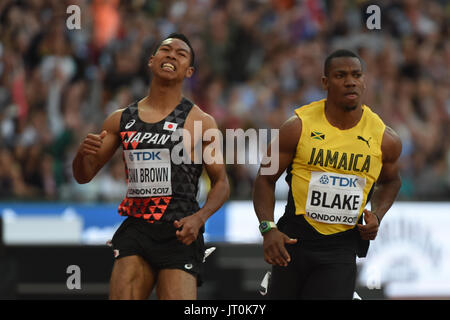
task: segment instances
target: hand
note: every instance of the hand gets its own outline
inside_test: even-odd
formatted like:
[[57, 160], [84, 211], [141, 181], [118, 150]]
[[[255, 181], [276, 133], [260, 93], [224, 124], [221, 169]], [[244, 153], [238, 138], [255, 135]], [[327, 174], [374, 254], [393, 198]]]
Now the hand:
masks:
[[179, 241], [186, 245], [189, 245], [197, 239], [198, 234], [199, 230], [204, 223], [202, 219], [194, 214], [180, 219], [179, 221], [177, 220], [174, 221], [173, 226], [177, 229], [176, 234]]
[[86, 155], [96, 155], [101, 147], [103, 142], [103, 140], [107, 134], [107, 130], [103, 130], [100, 134], [95, 134], [89, 133], [83, 141], [80, 147], [80, 152], [83, 156]]
[[264, 234], [264, 245], [263, 243], [264, 251], [264, 258], [266, 262], [273, 265], [287, 266], [291, 260], [290, 256], [285, 247], [285, 244], [293, 244], [297, 243], [297, 239], [291, 239], [285, 234], [281, 232], [277, 229], [273, 229]]
[[377, 217], [373, 213], [366, 209], [364, 211], [364, 220], [366, 224], [364, 225], [361, 224], [357, 224], [357, 227], [363, 240], [373, 240], [376, 238], [379, 226]]

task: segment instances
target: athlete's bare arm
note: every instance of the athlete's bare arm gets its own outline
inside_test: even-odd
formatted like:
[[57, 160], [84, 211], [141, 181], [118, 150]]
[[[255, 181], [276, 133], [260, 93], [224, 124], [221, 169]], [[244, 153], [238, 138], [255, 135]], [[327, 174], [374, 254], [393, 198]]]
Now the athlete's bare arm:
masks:
[[380, 175], [376, 183], [374, 191], [371, 200], [371, 211], [365, 209], [364, 213], [365, 225], [358, 224], [358, 228], [360, 232], [362, 239], [367, 240], [374, 240], [378, 231], [378, 219], [381, 220], [392, 205], [401, 187], [401, 180], [399, 172], [398, 160], [400, 156], [402, 148], [401, 140], [394, 130], [387, 126], [383, 136], [381, 150], [382, 148], [383, 164]]
[[100, 134], [89, 133], [80, 145], [72, 164], [73, 174], [77, 182], [81, 184], [88, 183], [111, 158], [117, 149], [120, 143], [120, 137], [119, 133], [120, 127], [120, 119], [123, 109], [120, 109], [111, 114], [104, 122]]
[[[181, 227], [183, 228], [177, 231], [177, 236], [180, 241], [187, 245], [191, 244], [197, 238], [199, 230], [206, 222], [208, 218], [218, 210], [225, 202], [228, 199], [230, 190], [223, 157], [221, 150], [216, 148], [213, 150], [219, 154], [214, 154], [214, 158], [222, 160], [212, 162], [207, 159], [203, 158], [203, 165], [211, 182], [211, 188], [207, 196], [206, 202], [201, 209], [194, 214], [174, 222], [174, 225], [177, 229]], [[199, 107], [194, 106], [189, 115], [184, 128], [191, 132], [192, 139], [194, 138], [193, 129], [194, 121], [201, 121], [202, 125], [202, 136], [205, 131], [210, 129], [219, 130], [213, 117], [205, 113]], [[214, 140], [205, 142], [202, 138], [202, 155], [207, 147], [214, 143]], [[193, 146], [199, 141], [193, 141]]]
[[[222, 161], [209, 161], [204, 156], [203, 160], [203, 164], [207, 174], [211, 182], [211, 188], [207, 196], [207, 199], [204, 205], [197, 214], [199, 215], [204, 222], [215, 212], [222, 206], [229, 197], [230, 191], [229, 183], [223, 158], [222, 150], [213, 147], [212, 152], [215, 159], [219, 159]], [[203, 125], [204, 123], [203, 133], [207, 130], [219, 130], [216, 122], [213, 117], [207, 114], [203, 114]], [[202, 141], [202, 152], [205, 152], [205, 149], [214, 144], [214, 138], [210, 141]]]
[[[293, 116], [282, 125], [279, 131], [279, 136], [268, 146], [268, 155], [271, 155], [271, 145], [278, 142], [279, 148], [279, 167], [277, 172], [272, 175], [262, 175], [260, 169], [255, 180], [253, 192], [253, 202], [255, 211], [259, 221], [267, 220], [274, 221], [275, 191], [275, 186], [276, 182], [281, 175], [291, 163], [295, 155], [298, 142], [300, 138], [302, 127], [301, 121], [297, 116]], [[272, 229], [264, 234], [264, 251], [265, 261], [275, 265], [286, 266], [290, 260], [290, 256], [285, 248], [285, 243], [291, 244], [296, 243], [297, 239], [291, 239], [286, 235], [276, 229]], [[262, 165], [260, 167], [270, 166], [270, 164]]]

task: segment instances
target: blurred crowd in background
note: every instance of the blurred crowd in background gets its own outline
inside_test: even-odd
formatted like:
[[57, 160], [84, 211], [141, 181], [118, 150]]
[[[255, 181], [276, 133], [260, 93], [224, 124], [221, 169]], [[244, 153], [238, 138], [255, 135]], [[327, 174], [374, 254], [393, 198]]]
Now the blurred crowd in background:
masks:
[[[321, 86], [324, 59], [333, 49], [344, 48], [357, 52], [365, 62], [367, 87], [364, 101], [402, 138], [403, 150], [400, 161], [403, 184], [399, 200], [450, 200], [450, 2], [445, 0], [386, 0], [382, 1], [344, 0], [128, 0], [69, 0], [1, 0], [0, 5], [0, 199], [5, 200], [120, 201], [126, 190], [122, 156], [120, 151], [90, 184], [77, 185], [72, 176], [71, 162], [81, 141], [90, 132], [99, 133], [103, 121], [111, 112], [145, 96], [151, 79], [147, 65], [148, 59], [157, 44], [171, 32], [185, 33], [192, 43], [196, 57], [194, 77], [185, 80], [184, 94], [207, 112], [214, 116], [220, 128], [277, 128], [292, 115], [294, 108], [327, 97]], [[258, 168], [254, 165], [227, 165], [234, 199], [251, 199], [251, 187]], [[381, 30], [369, 30], [366, 24], [368, 17], [367, 6], [377, 4], [381, 10]], [[69, 5], [77, 5], [81, 10], [80, 28], [71, 30], [66, 23], [71, 14], [66, 12]], [[287, 198], [281, 186], [280, 198]], [[206, 181], [202, 190], [207, 191]]]

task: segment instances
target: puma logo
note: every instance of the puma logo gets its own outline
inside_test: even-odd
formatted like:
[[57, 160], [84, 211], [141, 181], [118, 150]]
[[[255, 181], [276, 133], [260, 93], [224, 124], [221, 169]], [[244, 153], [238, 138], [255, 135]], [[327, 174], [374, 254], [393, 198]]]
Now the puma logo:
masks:
[[357, 139], [360, 140], [364, 141], [368, 146], [370, 149], [370, 146], [369, 141], [370, 141], [372, 137], [371, 137], [367, 140], [365, 139], [361, 136], [357, 136]]

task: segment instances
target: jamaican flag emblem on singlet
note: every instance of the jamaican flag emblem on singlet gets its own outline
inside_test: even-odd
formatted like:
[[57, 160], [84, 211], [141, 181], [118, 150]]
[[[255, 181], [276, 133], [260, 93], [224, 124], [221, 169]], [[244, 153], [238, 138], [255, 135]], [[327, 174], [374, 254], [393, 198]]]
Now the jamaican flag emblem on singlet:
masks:
[[311, 132], [311, 136], [313, 139], [320, 140], [324, 140], [325, 138], [325, 134], [322, 133], [317, 131], [313, 131]]

